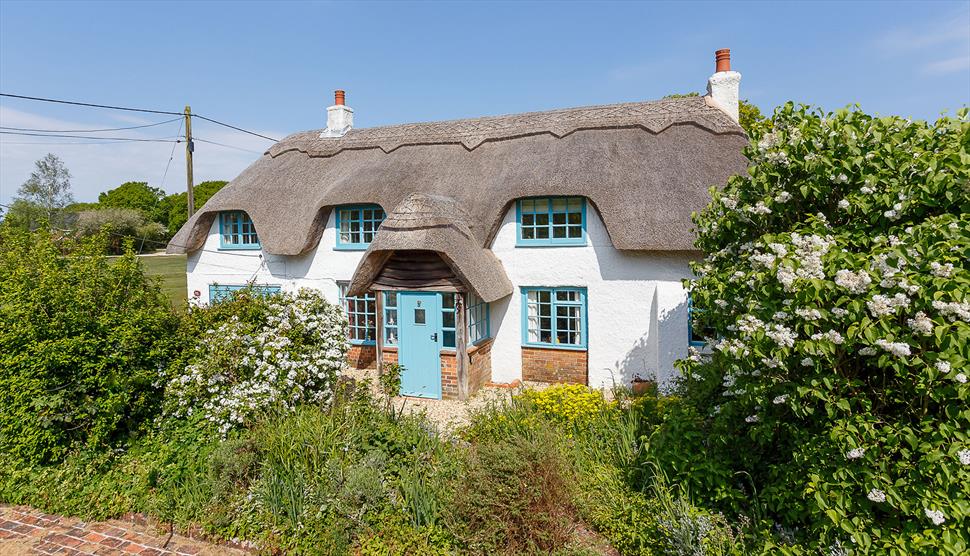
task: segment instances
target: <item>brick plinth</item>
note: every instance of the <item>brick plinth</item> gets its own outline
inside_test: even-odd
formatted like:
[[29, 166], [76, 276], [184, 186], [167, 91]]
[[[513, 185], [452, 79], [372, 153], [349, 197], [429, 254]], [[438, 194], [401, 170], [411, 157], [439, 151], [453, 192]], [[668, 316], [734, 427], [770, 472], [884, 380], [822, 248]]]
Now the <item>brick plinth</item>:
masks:
[[472, 347], [469, 351], [469, 396], [475, 393], [485, 385], [491, 381], [491, 357], [490, 352], [492, 344], [492, 339], [488, 339]]
[[549, 348], [542, 348], [522, 347], [522, 380], [551, 383], [568, 383], [587, 384], [588, 366], [587, 351]]
[[347, 358], [349, 364], [352, 368], [359, 369], [375, 368], [376, 364], [376, 346], [370, 345], [351, 345]]
[[396, 349], [390, 349], [385, 346], [382, 350], [382, 360], [383, 364], [398, 364], [398, 353]]
[[458, 388], [457, 363], [456, 353], [452, 352], [442, 352], [440, 356], [441, 362], [441, 387], [442, 399], [458, 399], [459, 395]]

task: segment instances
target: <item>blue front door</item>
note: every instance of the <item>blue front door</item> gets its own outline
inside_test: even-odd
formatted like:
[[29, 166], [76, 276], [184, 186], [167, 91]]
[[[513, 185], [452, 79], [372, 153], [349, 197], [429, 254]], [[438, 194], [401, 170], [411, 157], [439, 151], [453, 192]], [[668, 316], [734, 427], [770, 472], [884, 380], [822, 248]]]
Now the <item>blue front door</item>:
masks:
[[441, 398], [440, 353], [442, 342], [440, 297], [438, 293], [411, 292], [399, 292], [399, 363], [403, 368], [401, 379], [401, 395], [435, 398]]

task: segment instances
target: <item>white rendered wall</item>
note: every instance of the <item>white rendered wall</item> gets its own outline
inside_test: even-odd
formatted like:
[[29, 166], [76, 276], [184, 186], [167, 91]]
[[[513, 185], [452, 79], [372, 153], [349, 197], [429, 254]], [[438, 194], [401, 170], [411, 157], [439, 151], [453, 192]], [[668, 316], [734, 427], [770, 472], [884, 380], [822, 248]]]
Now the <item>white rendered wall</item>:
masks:
[[[615, 250], [595, 207], [587, 205], [587, 245], [563, 247], [516, 247], [515, 207], [507, 213], [491, 247], [502, 263], [514, 287], [513, 295], [490, 304], [491, 333], [495, 340], [491, 350], [493, 382], [509, 382], [521, 378], [521, 287], [587, 287], [589, 385], [595, 387], [609, 387], [616, 383], [628, 384], [635, 374], [666, 385], [674, 375], [673, 361], [688, 355], [686, 294], [680, 280], [691, 276], [686, 255], [655, 252], [628, 252]], [[339, 302], [338, 281], [350, 281], [363, 252], [334, 250], [336, 240], [335, 215], [332, 211], [317, 248], [301, 256], [273, 256], [258, 250], [219, 250], [219, 224], [214, 221], [203, 248], [188, 255], [187, 273], [188, 295], [193, 303], [209, 303], [209, 284], [242, 285], [255, 278], [255, 284], [278, 285], [288, 292], [304, 287], [320, 289], [331, 302]]]
[[516, 220], [514, 207], [507, 213], [491, 247], [503, 264], [515, 290], [512, 296], [490, 305], [491, 331], [495, 339], [492, 349], [492, 381], [509, 382], [522, 377], [521, 287], [587, 287], [588, 327], [588, 378], [590, 386], [608, 388], [615, 384], [627, 384], [636, 375], [668, 385], [676, 372], [673, 362], [688, 355], [687, 295], [680, 281], [692, 276], [688, 266], [689, 259], [686, 255], [655, 252], [628, 252], [615, 250], [595, 207], [587, 204], [587, 246], [516, 247]]
[[[187, 280], [189, 300], [195, 303], [209, 303], [209, 284], [242, 285], [254, 279], [256, 284], [281, 286], [284, 291], [294, 291], [302, 287], [320, 289], [330, 302], [339, 302], [338, 281], [350, 281], [364, 251], [347, 251], [334, 249], [336, 242], [335, 211], [331, 211], [326, 227], [316, 248], [301, 256], [278, 256], [265, 253], [261, 250], [220, 250], [219, 226], [218, 219], [213, 222], [203, 248], [188, 255], [187, 268]], [[198, 298], [193, 295], [195, 291], [201, 292]]]

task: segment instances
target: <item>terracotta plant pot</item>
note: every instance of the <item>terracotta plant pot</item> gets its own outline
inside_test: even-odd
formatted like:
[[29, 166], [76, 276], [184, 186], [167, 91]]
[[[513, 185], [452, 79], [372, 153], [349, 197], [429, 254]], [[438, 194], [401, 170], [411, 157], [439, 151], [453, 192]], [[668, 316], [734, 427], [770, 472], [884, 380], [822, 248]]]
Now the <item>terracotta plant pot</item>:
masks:
[[632, 380], [632, 388], [634, 396], [639, 396], [644, 395], [650, 392], [655, 389], [656, 385], [654, 381], [649, 380], [637, 379]]

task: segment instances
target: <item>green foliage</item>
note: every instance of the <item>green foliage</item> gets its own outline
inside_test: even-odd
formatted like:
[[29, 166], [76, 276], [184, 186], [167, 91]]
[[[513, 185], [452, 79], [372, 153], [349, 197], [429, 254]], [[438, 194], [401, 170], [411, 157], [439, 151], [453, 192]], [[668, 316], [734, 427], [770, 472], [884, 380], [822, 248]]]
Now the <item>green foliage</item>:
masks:
[[229, 302], [215, 304], [215, 308], [191, 309], [189, 319], [197, 340], [170, 369], [165, 398], [166, 414], [177, 418], [200, 412], [224, 433], [235, 427], [250, 424], [266, 413], [291, 411], [301, 403], [325, 404], [329, 401], [337, 373], [345, 363], [348, 349], [346, 318], [339, 307], [328, 302], [319, 291], [304, 289], [295, 294], [285, 293], [265, 297], [250, 288], [235, 292]]
[[118, 254], [124, 251], [126, 243], [130, 242], [133, 247], [139, 252], [146, 251], [153, 251], [165, 238], [165, 228], [160, 223], [149, 221], [141, 211], [128, 208], [109, 208], [105, 209], [78, 211], [74, 229], [79, 236], [93, 236], [103, 232], [108, 235], [107, 249], [110, 254]]
[[758, 127], [764, 123], [766, 119], [762, 114], [758, 106], [742, 98], [739, 102], [739, 124], [750, 136], [757, 132]]
[[610, 409], [603, 396], [602, 392], [590, 389], [584, 385], [572, 384], [561, 384], [548, 387], [543, 390], [526, 390], [522, 395], [534, 405], [541, 413], [554, 420], [570, 426], [583, 426], [602, 411], [606, 411]]
[[118, 187], [99, 194], [98, 201], [101, 208], [114, 208], [135, 210], [140, 211], [142, 215], [150, 221], [157, 222], [163, 226], [167, 226], [168, 220], [168, 212], [159, 210], [166, 193], [160, 189], [151, 187], [145, 182], [126, 182]]
[[64, 227], [62, 210], [73, 202], [71, 191], [71, 174], [59, 157], [49, 152], [45, 157], [36, 161], [34, 170], [26, 182], [21, 185], [15, 200], [23, 201], [21, 208], [31, 207], [31, 210], [22, 210], [22, 216], [37, 213], [37, 220], [26, 222], [26, 229], [33, 229], [37, 227], [60, 228]]
[[[698, 247], [707, 253], [691, 292], [703, 326], [716, 330], [712, 357], [694, 356], [683, 362], [688, 409], [666, 422], [652, 443], [671, 478], [693, 484], [693, 491], [726, 509], [760, 513], [794, 530], [811, 549], [842, 546], [864, 551], [962, 553], [970, 544], [966, 523], [970, 515], [970, 388], [964, 374], [970, 354], [970, 276], [965, 265], [970, 253], [970, 127], [966, 112], [928, 124], [893, 117], [875, 118], [853, 109], [827, 115], [788, 103], [754, 131], [745, 153], [754, 163], [747, 175], [733, 178], [696, 221], [699, 231]], [[690, 450], [705, 446], [708, 465], [690, 457]]]
[[382, 392], [389, 404], [392, 397], [400, 396], [401, 380], [401, 376], [403, 371], [403, 367], [395, 363], [390, 364], [385, 364], [382, 369], [379, 378], [379, 384]]
[[113, 445], [141, 427], [157, 411], [160, 400], [160, 370], [165, 368], [178, 348], [177, 319], [155, 283], [146, 278], [135, 257], [130, 253], [111, 263], [104, 255], [106, 237], [99, 236], [77, 242], [66, 240], [56, 244], [47, 233], [28, 233], [10, 227], [0, 229], [0, 424], [0, 451], [13, 457], [35, 462], [60, 460], [71, 448], [83, 445], [103, 447]]
[[572, 506], [572, 481], [568, 467], [561, 454], [557, 438], [547, 426], [527, 435], [513, 435], [502, 441], [485, 438], [473, 445], [469, 453], [465, 470], [456, 489], [455, 510], [456, 526], [462, 531], [461, 536], [469, 551], [484, 554], [546, 554], [565, 548], [571, 538], [574, 510]]
[[[166, 210], [168, 214], [168, 229], [170, 234], [174, 234], [188, 221], [187, 196], [186, 192], [176, 193], [164, 198], [160, 206], [160, 210]], [[206, 181], [195, 185], [193, 189], [193, 197], [196, 210], [200, 209], [211, 197], [229, 182], [223, 181]]]

